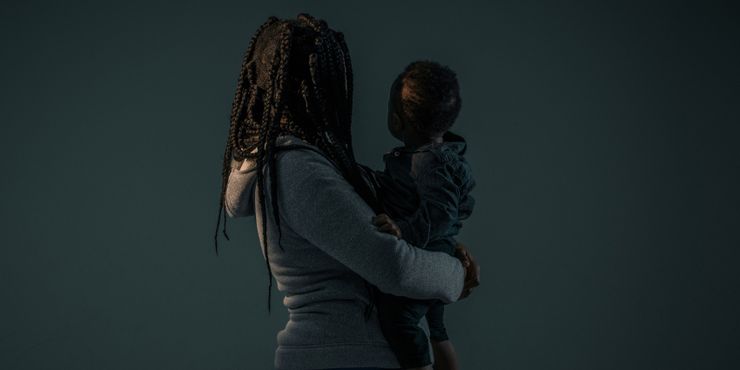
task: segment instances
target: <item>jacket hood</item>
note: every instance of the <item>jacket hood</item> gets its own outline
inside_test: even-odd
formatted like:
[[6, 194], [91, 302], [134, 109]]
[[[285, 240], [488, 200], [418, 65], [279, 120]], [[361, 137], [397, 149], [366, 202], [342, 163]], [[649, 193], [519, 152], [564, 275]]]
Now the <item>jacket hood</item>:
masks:
[[394, 152], [414, 153], [427, 151], [443, 145], [461, 156], [465, 154], [467, 147], [467, 143], [463, 137], [450, 131], [448, 131], [443, 134], [443, 143], [429, 143], [413, 150], [407, 149], [403, 146], [394, 147], [390, 152], [385, 153], [385, 156], [390, 156]]
[[460, 155], [464, 155], [466, 151], [467, 147], [467, 143], [463, 137], [454, 133], [447, 131], [443, 136], [443, 140], [447, 146], [452, 149]]

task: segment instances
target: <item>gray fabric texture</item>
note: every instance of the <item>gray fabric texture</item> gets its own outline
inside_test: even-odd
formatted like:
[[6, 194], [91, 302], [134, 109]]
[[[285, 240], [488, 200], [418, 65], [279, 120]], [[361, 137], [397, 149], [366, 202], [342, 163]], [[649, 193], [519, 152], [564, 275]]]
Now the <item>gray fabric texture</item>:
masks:
[[328, 159], [316, 152], [316, 148], [293, 136], [281, 136], [277, 144], [305, 147], [278, 152], [276, 163], [278, 196], [282, 235], [279, 249], [277, 245], [277, 231], [272, 215], [269, 176], [266, 176], [267, 236], [266, 241], [260, 227], [263, 216], [256, 205], [256, 173], [254, 163], [248, 160], [241, 163], [235, 161], [229, 177], [225, 200], [226, 213], [232, 217], [255, 216], [260, 242], [266, 242], [271, 267], [279, 291], [284, 294], [283, 304], [288, 309], [289, 319], [284, 329], [278, 333], [275, 366], [279, 369], [314, 369], [338, 367], [372, 367], [395, 368], [399, 365], [381, 332], [375, 311], [367, 320], [363, 314], [369, 301], [366, 281], [387, 293], [419, 299], [439, 299], [447, 303], [455, 302], [462, 290], [465, 270], [459, 260], [444, 253], [418, 249], [391, 235], [379, 232], [370, 222], [374, 214]]

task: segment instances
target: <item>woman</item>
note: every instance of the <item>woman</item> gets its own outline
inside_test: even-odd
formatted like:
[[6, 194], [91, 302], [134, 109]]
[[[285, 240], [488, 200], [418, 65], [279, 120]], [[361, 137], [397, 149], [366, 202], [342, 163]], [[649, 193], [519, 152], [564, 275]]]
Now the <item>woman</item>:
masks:
[[421, 299], [439, 299], [449, 303], [467, 295], [478, 282], [477, 265], [465, 256], [459, 260], [444, 254], [421, 250], [375, 228], [370, 221], [380, 209], [362, 168], [355, 161], [351, 144], [352, 76], [350, 56], [342, 34], [328, 28], [325, 22], [303, 14], [296, 20], [269, 19], [254, 35], [244, 59], [231, 112], [231, 122], [224, 160], [221, 206], [232, 217], [255, 215], [271, 286], [273, 274], [285, 297], [283, 302], [290, 314], [286, 328], [278, 334], [275, 364], [277, 369], [397, 368], [398, 364], [381, 332], [372, 303], [373, 286], [387, 293]]

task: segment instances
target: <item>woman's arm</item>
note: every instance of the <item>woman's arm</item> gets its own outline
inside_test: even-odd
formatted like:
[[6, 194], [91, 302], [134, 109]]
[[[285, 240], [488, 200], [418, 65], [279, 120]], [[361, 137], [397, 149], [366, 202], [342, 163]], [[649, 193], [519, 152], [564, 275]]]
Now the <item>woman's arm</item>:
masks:
[[374, 213], [336, 169], [326, 158], [309, 150], [290, 150], [279, 154], [277, 161], [278, 179], [278, 199], [281, 217], [294, 231], [385, 293], [419, 299], [439, 299], [448, 303], [456, 301], [462, 293], [465, 276], [465, 270], [460, 260], [441, 252], [432, 252], [413, 247], [391, 235], [380, 232], [371, 223]]

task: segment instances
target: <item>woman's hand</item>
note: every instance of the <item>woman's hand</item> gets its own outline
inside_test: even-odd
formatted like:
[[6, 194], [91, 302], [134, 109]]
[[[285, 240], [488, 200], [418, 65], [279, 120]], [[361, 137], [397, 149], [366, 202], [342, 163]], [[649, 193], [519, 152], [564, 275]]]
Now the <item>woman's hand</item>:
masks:
[[372, 221], [374, 225], [378, 228], [379, 231], [387, 233], [395, 236], [400, 239], [402, 237], [400, 229], [390, 217], [386, 214], [381, 214], [374, 217]]
[[480, 285], [480, 268], [463, 244], [459, 243], [456, 246], [455, 253], [456, 257], [460, 260], [465, 268], [466, 272], [463, 289], [459, 299], [463, 299], [469, 296], [472, 291], [472, 289]]

